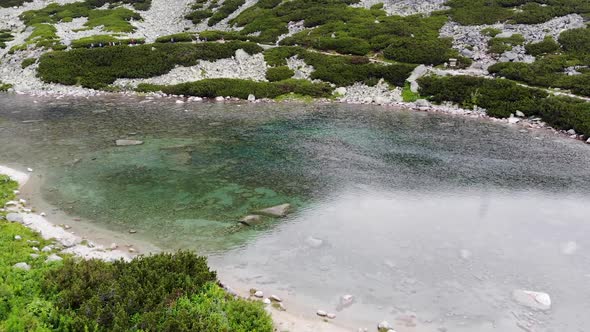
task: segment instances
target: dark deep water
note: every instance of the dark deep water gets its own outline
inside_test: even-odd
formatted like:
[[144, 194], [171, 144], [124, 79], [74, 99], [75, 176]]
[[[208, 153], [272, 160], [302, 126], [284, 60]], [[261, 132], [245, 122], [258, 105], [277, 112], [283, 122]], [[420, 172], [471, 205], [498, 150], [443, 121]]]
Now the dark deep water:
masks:
[[[387, 318], [400, 331], [521, 331], [516, 322], [535, 331], [587, 331], [590, 324], [590, 198], [590, 146], [541, 131], [520, 132], [520, 128], [465, 118], [361, 106], [276, 104], [188, 104], [119, 97], [96, 99], [37, 100], [30, 97], [0, 95], [0, 165], [32, 168], [44, 177], [43, 198], [68, 213], [88, 219], [104, 228], [124, 232], [131, 228], [138, 229], [138, 236], [165, 249], [190, 248], [210, 256], [211, 264], [231, 281], [281, 295], [313, 317], [316, 309], [334, 311], [341, 294], [354, 294], [357, 303], [338, 313], [338, 320], [352, 327], [373, 327], [374, 323]], [[235, 221], [253, 210], [287, 202], [295, 207], [289, 218], [269, 220], [256, 227], [239, 226]], [[511, 290], [524, 288], [550, 293], [554, 306], [549, 313], [534, 312], [511, 301]], [[113, 141], [122, 137], [145, 141], [141, 146], [116, 147]], [[399, 317], [416, 313], [415, 327]]]

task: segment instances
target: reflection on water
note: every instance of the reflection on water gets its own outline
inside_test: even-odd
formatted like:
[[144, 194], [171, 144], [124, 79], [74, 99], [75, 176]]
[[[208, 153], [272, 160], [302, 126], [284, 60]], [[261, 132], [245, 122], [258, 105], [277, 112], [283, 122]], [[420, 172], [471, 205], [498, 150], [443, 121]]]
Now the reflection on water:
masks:
[[[587, 196], [590, 186], [590, 150], [583, 144], [551, 136], [543, 132], [521, 132], [516, 128], [463, 118], [345, 105], [175, 104], [138, 99], [64, 100], [33, 104], [28, 97], [1, 96], [0, 103], [0, 164], [31, 165], [45, 175], [44, 198], [73, 215], [80, 215], [113, 230], [137, 229], [142, 237], [167, 249], [192, 248], [211, 255], [211, 262], [229, 280], [285, 295], [296, 306], [329, 310], [335, 310], [341, 295], [354, 294], [356, 303], [338, 313], [338, 320], [353, 326], [373, 326], [375, 322], [387, 318], [401, 331], [584, 331], [590, 324], [590, 263], [590, 205]], [[533, 312], [512, 302], [511, 291], [520, 288], [549, 292], [555, 305], [550, 313]], [[257, 209], [287, 202], [295, 206], [295, 212], [283, 220], [266, 219], [262, 226], [238, 226], [235, 220]], [[143, 146], [114, 147], [115, 138], [140, 139]]]

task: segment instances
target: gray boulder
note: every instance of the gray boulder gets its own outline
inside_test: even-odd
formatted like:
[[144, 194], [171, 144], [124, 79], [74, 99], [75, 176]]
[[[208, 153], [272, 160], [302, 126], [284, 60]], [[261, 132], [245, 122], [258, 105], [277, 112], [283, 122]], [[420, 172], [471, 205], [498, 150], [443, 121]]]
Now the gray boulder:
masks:
[[131, 146], [140, 145], [144, 143], [143, 141], [138, 140], [120, 139], [118, 140], [116, 140], [115, 143], [118, 146]]
[[17, 222], [22, 223], [23, 221], [23, 216], [17, 213], [8, 213], [6, 216], [6, 220], [10, 222]]
[[19, 269], [25, 270], [27, 271], [31, 269], [31, 266], [25, 262], [20, 262], [13, 265], [14, 268]]
[[551, 300], [549, 294], [541, 292], [530, 291], [526, 290], [515, 290], [512, 295], [514, 300], [520, 304], [524, 306], [528, 307], [532, 309], [543, 310], [543, 311], [551, 309]]
[[261, 223], [262, 222], [261, 217], [262, 216], [256, 215], [247, 215], [240, 220], [240, 224], [241, 223], [248, 226], [253, 226]]
[[257, 212], [260, 214], [269, 216], [274, 217], [282, 217], [286, 216], [291, 208], [291, 204], [285, 203], [287, 204], [283, 204], [263, 209]]
[[50, 254], [45, 261], [45, 263], [49, 263], [61, 261], [63, 260], [63, 258], [55, 254]]

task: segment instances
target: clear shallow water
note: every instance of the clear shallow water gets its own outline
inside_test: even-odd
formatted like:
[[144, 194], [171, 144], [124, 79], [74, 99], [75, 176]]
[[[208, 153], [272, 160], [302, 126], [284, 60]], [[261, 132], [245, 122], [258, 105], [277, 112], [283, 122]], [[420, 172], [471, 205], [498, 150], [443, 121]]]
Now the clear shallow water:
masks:
[[[83, 217], [112, 230], [138, 229], [138, 236], [166, 249], [190, 248], [209, 255], [213, 265], [229, 280], [282, 295], [288, 299], [287, 306], [301, 307], [313, 314], [317, 308], [334, 311], [342, 294], [355, 294], [356, 304], [338, 313], [338, 320], [352, 327], [369, 326], [385, 318], [402, 331], [521, 331], [516, 322], [538, 331], [586, 331], [590, 320], [590, 217], [590, 149], [586, 145], [539, 132], [520, 133], [518, 128], [456, 117], [342, 105], [176, 104], [135, 99], [65, 100], [33, 104], [29, 97], [0, 96], [0, 164], [29, 165], [44, 175], [43, 197], [70, 214]], [[283, 220], [269, 220], [253, 229], [236, 225], [235, 220], [253, 210], [286, 202], [295, 205], [295, 212]], [[554, 306], [550, 313], [534, 313], [511, 301], [511, 291], [520, 288], [544, 291], [552, 295]], [[145, 140], [144, 146], [114, 147], [114, 139], [127, 138]], [[415, 312], [417, 319], [409, 323], [403, 317]]]

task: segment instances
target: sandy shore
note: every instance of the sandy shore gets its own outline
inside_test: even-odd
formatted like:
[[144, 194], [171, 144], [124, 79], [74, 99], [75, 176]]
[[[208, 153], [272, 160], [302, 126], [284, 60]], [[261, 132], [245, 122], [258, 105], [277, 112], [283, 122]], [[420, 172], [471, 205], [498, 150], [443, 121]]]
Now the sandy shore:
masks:
[[[109, 261], [122, 259], [129, 260], [140, 254], [147, 254], [161, 251], [160, 249], [148, 243], [133, 238], [131, 234], [121, 234], [97, 227], [89, 222], [78, 218], [73, 218], [62, 211], [45, 202], [40, 196], [41, 177], [36, 175], [34, 170], [25, 172], [6, 166], [0, 165], [0, 174], [7, 175], [19, 184], [19, 191], [17, 199], [7, 204], [8, 218], [20, 223], [37, 232], [45, 239], [51, 239], [55, 241], [57, 246], [62, 247], [61, 253], [71, 254], [86, 259], [98, 259]], [[354, 331], [352, 329], [339, 326], [337, 320], [329, 320], [314, 316], [314, 308], [308, 308], [305, 312], [290, 309], [288, 299], [284, 299], [285, 312], [271, 306], [266, 307], [275, 322], [276, 331], [303, 332], [335, 332]], [[231, 287], [231, 292], [245, 298], [250, 297], [250, 290], [247, 286], [234, 282]], [[117, 244], [117, 248], [111, 249], [113, 243]], [[269, 290], [265, 290], [266, 296], [270, 296]], [[228, 281], [233, 278], [228, 276]], [[222, 279], [224, 273], [220, 273]], [[300, 308], [305, 306], [296, 306]]]

